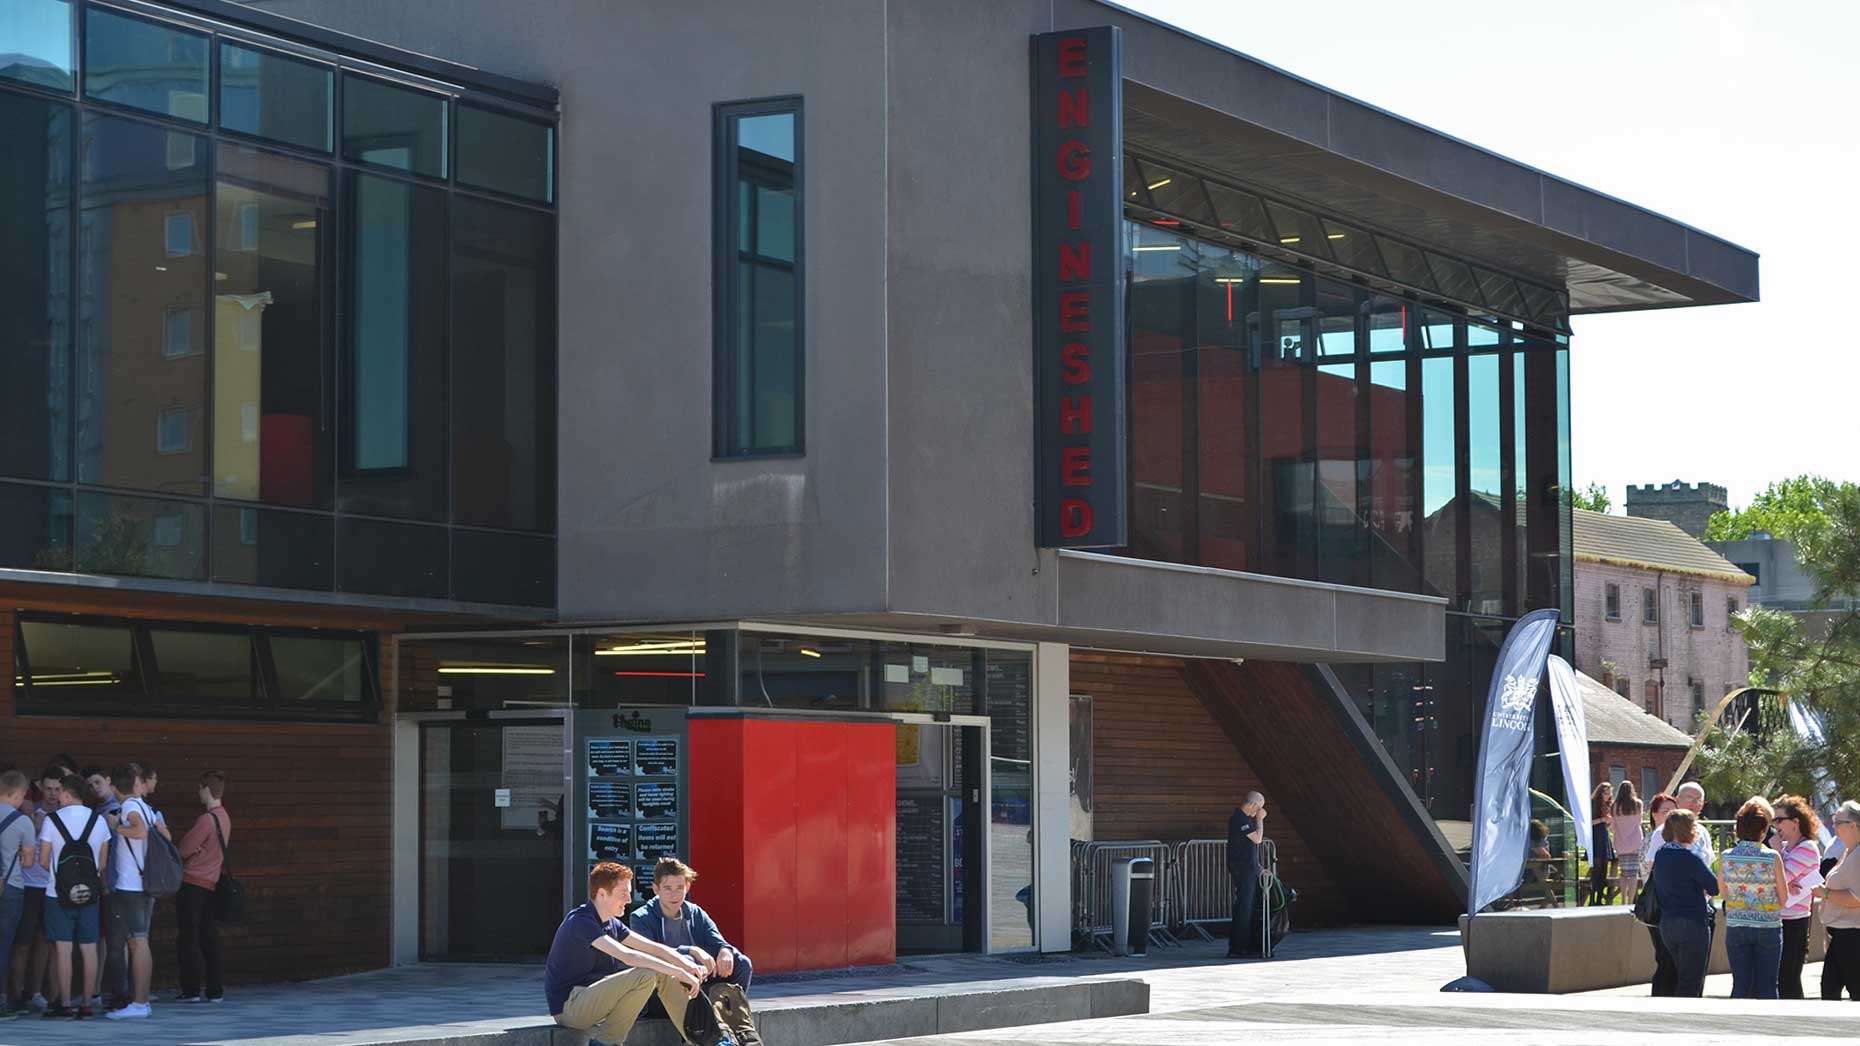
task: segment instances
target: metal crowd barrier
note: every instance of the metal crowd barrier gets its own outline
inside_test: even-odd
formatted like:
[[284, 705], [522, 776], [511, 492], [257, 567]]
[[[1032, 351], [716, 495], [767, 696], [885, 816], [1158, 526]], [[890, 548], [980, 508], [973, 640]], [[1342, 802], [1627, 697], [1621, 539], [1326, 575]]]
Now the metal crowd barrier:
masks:
[[1206, 940], [1216, 939], [1204, 928], [1206, 923], [1225, 923], [1231, 920], [1234, 892], [1227, 864], [1227, 840], [1204, 839], [1186, 841], [1176, 845], [1175, 863], [1177, 910], [1173, 913], [1175, 925]]
[[1154, 861], [1156, 874], [1149, 930], [1150, 941], [1164, 945], [1176, 945], [1180, 943], [1170, 932], [1170, 915], [1175, 905], [1174, 847], [1156, 840], [1109, 840], [1072, 843], [1073, 899], [1073, 925], [1075, 938], [1108, 948], [1112, 932], [1112, 862], [1120, 858], [1147, 857]]

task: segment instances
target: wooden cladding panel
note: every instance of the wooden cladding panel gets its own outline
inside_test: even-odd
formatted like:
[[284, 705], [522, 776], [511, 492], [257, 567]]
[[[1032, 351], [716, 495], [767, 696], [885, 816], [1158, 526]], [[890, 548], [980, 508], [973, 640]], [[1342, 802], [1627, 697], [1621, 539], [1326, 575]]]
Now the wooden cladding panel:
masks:
[[1185, 662], [1184, 675], [1268, 786], [1265, 791], [1298, 823], [1326, 823], [1327, 829], [1310, 837], [1321, 859], [1351, 900], [1361, 921], [1427, 923], [1451, 920], [1463, 909], [1465, 899], [1444, 864], [1453, 859], [1427, 833], [1421, 821], [1426, 815], [1395, 791], [1398, 783], [1379, 774], [1347, 731], [1353, 730], [1307, 666], [1250, 660], [1241, 665], [1206, 660]]
[[[17, 716], [12, 698], [14, 610], [8, 607], [0, 615], [0, 763], [16, 763], [31, 775], [61, 751], [89, 766], [144, 760], [158, 767], [162, 784], [151, 804], [165, 815], [177, 841], [201, 812], [194, 785], [201, 770], [218, 767], [228, 775], [226, 806], [233, 820], [233, 869], [248, 893], [247, 921], [221, 928], [228, 984], [310, 979], [384, 967], [391, 962], [392, 749], [386, 712], [374, 723], [337, 724], [163, 719]], [[224, 601], [193, 606], [39, 605], [63, 611], [195, 621], [227, 620]], [[158, 902], [151, 934], [157, 988], [175, 985], [174, 903]], [[335, 619], [327, 609], [308, 613], [294, 609], [269, 623], [364, 628], [364, 623]], [[391, 650], [382, 642], [380, 687], [385, 699], [392, 676]]]
[[1267, 835], [1278, 843], [1281, 878], [1299, 892], [1292, 918], [1301, 926], [1334, 925], [1351, 921], [1354, 914], [1346, 896], [1307, 844], [1304, 830], [1325, 824], [1321, 818], [1304, 819], [1276, 802], [1275, 790], [1254, 769], [1186, 682], [1181, 660], [1076, 652], [1070, 662], [1072, 692], [1093, 697], [1093, 832], [1098, 839], [1226, 839], [1228, 819], [1248, 791], [1257, 789], [1269, 797]]

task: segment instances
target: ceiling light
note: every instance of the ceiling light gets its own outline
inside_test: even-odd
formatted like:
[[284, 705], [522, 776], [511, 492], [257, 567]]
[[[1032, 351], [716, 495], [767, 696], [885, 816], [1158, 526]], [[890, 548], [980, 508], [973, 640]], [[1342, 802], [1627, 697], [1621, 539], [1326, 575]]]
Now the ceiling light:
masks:
[[1294, 244], [1300, 242], [1300, 237], [1296, 236], [1289, 237], [1281, 237], [1278, 241], [1282, 244]]
[[1148, 190], [1153, 191], [1169, 184], [1174, 180], [1171, 178], [1165, 178], [1147, 186]]
[[43, 683], [57, 681], [104, 678], [102, 679], [114, 679], [116, 674], [112, 671], [101, 670], [99, 671], [76, 671], [67, 673], [33, 674], [30, 679], [35, 683]]
[[820, 658], [824, 655], [819, 651], [808, 647], [803, 647], [798, 650], [802, 655], [814, 658]]
[[1245, 282], [1245, 277], [1216, 277], [1215, 282], [1221, 284], [1233, 284]]
[[1302, 283], [1302, 279], [1294, 278], [1272, 277], [1261, 278], [1260, 282], [1264, 284], [1283, 285], [1297, 285]]
[[114, 678], [103, 678], [99, 679], [70, 679], [51, 681], [40, 681], [36, 679], [31, 685], [37, 687], [117, 685], [120, 681]]
[[681, 654], [701, 654], [705, 652], [705, 640], [677, 639], [675, 640], [644, 641], [622, 646], [616, 646], [606, 649], [598, 649], [594, 652], [596, 656], [631, 656]]
[[1134, 247], [1133, 250], [1137, 252], [1162, 251], [1180, 251], [1180, 245], [1144, 245]]
[[457, 666], [453, 667], [442, 667], [437, 670], [439, 674], [492, 675], [554, 675], [556, 670], [548, 667], [503, 667], [481, 666]]
[[1345, 238], [1346, 234], [1342, 233], [1329, 233], [1327, 238], [1333, 240], [1339, 240]]
[[313, 219], [308, 220], [299, 220], [292, 223], [291, 228], [295, 230], [309, 230], [317, 228], [317, 221]]

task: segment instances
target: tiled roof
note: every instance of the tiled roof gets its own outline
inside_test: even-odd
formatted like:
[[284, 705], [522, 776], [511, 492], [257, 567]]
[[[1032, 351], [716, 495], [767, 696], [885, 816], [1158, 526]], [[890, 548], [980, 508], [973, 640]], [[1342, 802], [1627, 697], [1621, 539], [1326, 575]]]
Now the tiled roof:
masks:
[[1663, 520], [1605, 514], [1575, 508], [1573, 512], [1573, 551], [1577, 560], [1651, 569], [1702, 576], [1748, 586], [1757, 580], [1673, 524]]
[[1581, 673], [1576, 673], [1583, 699], [1589, 743], [1632, 747], [1690, 748], [1693, 738], [1606, 687], [1600, 681]]

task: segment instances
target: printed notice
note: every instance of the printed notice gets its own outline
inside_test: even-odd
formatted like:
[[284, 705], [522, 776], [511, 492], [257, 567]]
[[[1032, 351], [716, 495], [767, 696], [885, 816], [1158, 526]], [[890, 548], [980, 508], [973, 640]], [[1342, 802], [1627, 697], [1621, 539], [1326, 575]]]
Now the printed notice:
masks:
[[676, 784], [669, 782], [640, 782], [635, 787], [637, 817], [641, 819], [656, 819], [675, 818], [678, 814], [678, 792]]
[[632, 795], [632, 785], [624, 781], [606, 780], [590, 778], [589, 783], [588, 816], [593, 819], [629, 819], [633, 818]]
[[678, 824], [669, 823], [640, 823], [634, 826], [636, 831], [638, 860], [650, 861], [667, 856], [678, 856], [677, 844], [678, 840]]
[[632, 773], [633, 753], [633, 741], [626, 739], [607, 739], [597, 738], [586, 741], [589, 772], [591, 776], [613, 776], [626, 775]]
[[629, 825], [617, 824], [591, 823], [589, 827], [589, 841], [590, 861], [616, 861], [628, 864], [632, 859], [633, 828]]
[[675, 776], [678, 772], [678, 741], [673, 738], [638, 739], [635, 743], [635, 772], [641, 776]]
[[507, 727], [501, 731], [502, 760], [499, 791], [505, 792], [504, 801], [495, 803], [500, 811], [500, 828], [504, 830], [532, 830], [540, 827], [548, 810], [547, 818], [559, 816], [563, 792], [565, 752], [563, 729], [559, 726]]

